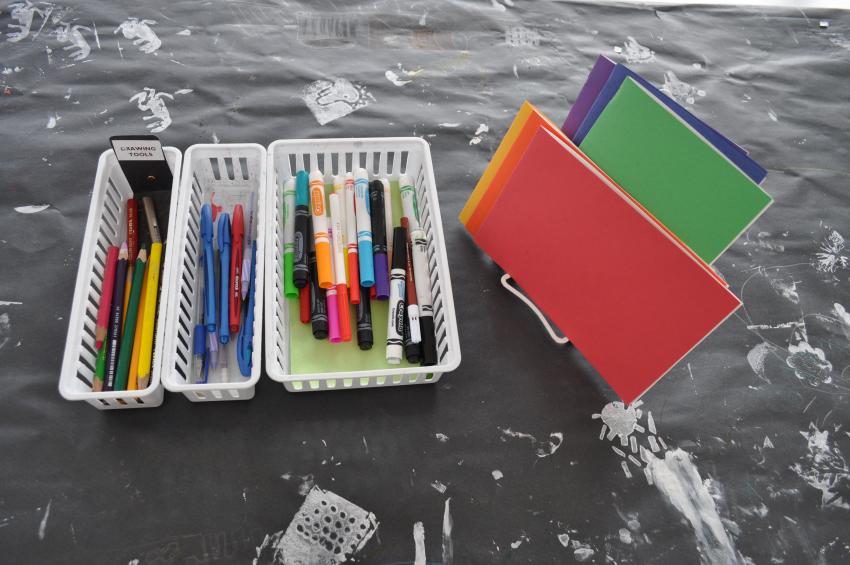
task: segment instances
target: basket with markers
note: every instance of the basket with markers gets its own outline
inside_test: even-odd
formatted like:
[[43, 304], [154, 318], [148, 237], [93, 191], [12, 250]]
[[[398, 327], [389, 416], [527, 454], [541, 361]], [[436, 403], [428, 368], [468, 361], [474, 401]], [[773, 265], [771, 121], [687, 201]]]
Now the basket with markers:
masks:
[[288, 391], [327, 390], [432, 383], [459, 365], [460, 353], [452, 293], [429, 145], [419, 138], [363, 138], [359, 139], [280, 140], [271, 144], [268, 151], [267, 194], [266, 301], [266, 370], [271, 378], [284, 384]]

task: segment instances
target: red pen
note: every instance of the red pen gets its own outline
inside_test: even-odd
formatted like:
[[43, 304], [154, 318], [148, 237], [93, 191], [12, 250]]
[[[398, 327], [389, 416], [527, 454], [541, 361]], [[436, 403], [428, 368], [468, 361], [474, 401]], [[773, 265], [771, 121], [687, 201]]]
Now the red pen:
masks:
[[238, 203], [234, 208], [231, 225], [231, 242], [230, 283], [229, 292], [230, 302], [229, 306], [230, 324], [230, 333], [234, 334], [238, 333], [241, 319], [240, 311], [241, 307], [241, 274], [243, 250], [244, 224], [243, 213], [243, 207]]

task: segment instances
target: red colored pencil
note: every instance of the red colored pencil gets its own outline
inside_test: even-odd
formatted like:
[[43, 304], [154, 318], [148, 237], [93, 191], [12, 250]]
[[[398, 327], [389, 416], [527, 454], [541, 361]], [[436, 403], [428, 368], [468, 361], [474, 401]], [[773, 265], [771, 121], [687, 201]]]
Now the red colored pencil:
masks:
[[137, 202], [134, 197], [127, 200], [127, 232], [128, 254], [128, 263], [133, 264], [135, 263], [139, 250], [138, 227], [138, 219]]
[[112, 298], [116, 266], [119, 250], [118, 246], [109, 246], [107, 254], [106, 263], [98, 313], [95, 336], [96, 340], [96, 349], [100, 349], [107, 334], [107, 329]]

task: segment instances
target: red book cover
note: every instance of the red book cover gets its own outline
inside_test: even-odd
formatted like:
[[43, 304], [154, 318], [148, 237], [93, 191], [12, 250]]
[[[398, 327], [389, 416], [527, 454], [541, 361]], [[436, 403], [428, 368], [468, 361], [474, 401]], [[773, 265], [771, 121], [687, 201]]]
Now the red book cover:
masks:
[[626, 403], [636, 400], [740, 305], [738, 298], [716, 279], [715, 275], [628, 198], [606, 176], [588, 164], [575, 149], [541, 128], [535, 135], [475, 238], [480, 247], [508, 272], [538, 306], [556, 324]]

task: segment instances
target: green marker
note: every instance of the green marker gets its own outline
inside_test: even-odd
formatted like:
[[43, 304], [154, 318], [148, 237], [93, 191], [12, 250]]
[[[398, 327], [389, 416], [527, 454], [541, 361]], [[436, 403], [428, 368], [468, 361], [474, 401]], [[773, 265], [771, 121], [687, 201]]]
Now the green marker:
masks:
[[113, 390], [126, 390], [127, 386], [133, 348], [141, 291], [145, 273], [145, 266], [147, 258], [146, 248], [139, 251], [135, 267], [127, 309], [124, 315], [126, 321], [120, 345], [116, 380]]
[[284, 223], [284, 293], [287, 298], [297, 298], [299, 293], [294, 281], [295, 251], [295, 202], [296, 192], [294, 179], [291, 178], [284, 183], [282, 210], [282, 219]]

